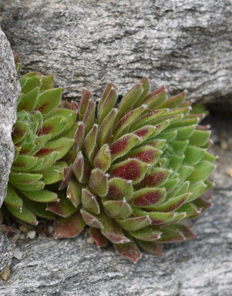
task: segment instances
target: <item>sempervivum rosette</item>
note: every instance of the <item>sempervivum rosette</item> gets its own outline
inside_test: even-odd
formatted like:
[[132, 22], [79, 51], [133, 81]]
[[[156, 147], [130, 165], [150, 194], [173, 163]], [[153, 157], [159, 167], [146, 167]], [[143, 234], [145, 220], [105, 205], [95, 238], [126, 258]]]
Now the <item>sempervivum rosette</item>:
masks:
[[[76, 119], [76, 103], [72, 104], [74, 110], [70, 110], [61, 106], [62, 88], [53, 88], [54, 75], [43, 76], [40, 72], [32, 72], [20, 78], [20, 82], [22, 89], [21, 95], [18, 100], [17, 115], [17, 121], [13, 127], [12, 136], [15, 148], [15, 156], [10, 174], [7, 193], [2, 210], [3, 215], [6, 220], [10, 217], [21, 223], [38, 224], [36, 216], [54, 220], [55, 215], [46, 210], [47, 202], [53, 202], [59, 200], [59, 196], [54, 192], [47, 190], [45, 186], [59, 182], [63, 177], [63, 171], [67, 164], [63, 161], [59, 161], [68, 151], [72, 146], [74, 141], [73, 137], [76, 131], [77, 126]], [[19, 70], [19, 58], [17, 53], [15, 57], [17, 70]]]
[[145, 77], [137, 84], [118, 102], [116, 87], [112, 84], [108, 85], [101, 99], [96, 104], [91, 98], [91, 93], [84, 89], [78, 110], [79, 120], [73, 149], [69, 154], [69, 167], [65, 169], [64, 177], [60, 185], [60, 201], [48, 203], [47, 210], [59, 216], [55, 223], [56, 237], [71, 237], [80, 233], [87, 224], [90, 228], [90, 233], [98, 247], [105, 246], [108, 241], [112, 242], [116, 250], [127, 259], [136, 262], [141, 256], [139, 248], [153, 254], [161, 255], [163, 243], [182, 241], [196, 238], [188, 228], [185, 220], [198, 216], [209, 206], [204, 193], [213, 185], [207, 178], [213, 170], [215, 157], [206, 151], [210, 142], [209, 138], [210, 134], [206, 127], [198, 125], [203, 115], [195, 115], [190, 113], [192, 101], [185, 101], [185, 92], [168, 99], [164, 86], [150, 93], [149, 81]]

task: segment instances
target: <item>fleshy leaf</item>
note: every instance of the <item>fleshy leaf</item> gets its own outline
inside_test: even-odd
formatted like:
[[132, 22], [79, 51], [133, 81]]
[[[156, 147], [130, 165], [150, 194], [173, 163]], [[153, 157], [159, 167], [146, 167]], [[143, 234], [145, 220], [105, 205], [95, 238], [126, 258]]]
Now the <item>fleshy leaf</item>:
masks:
[[86, 224], [85, 223], [79, 211], [66, 218], [62, 217], [60, 217], [56, 220], [55, 224], [55, 228], [56, 238], [69, 238], [77, 236], [84, 228]]
[[25, 191], [22, 190], [21, 192], [28, 198], [36, 202], [40, 202], [43, 203], [59, 201], [57, 194], [53, 192], [46, 190], [40, 190], [35, 192]]
[[34, 214], [29, 210], [27, 208], [24, 204], [21, 209], [8, 205], [7, 204], [7, 208], [12, 215], [21, 220], [25, 222], [33, 225], [37, 225], [38, 223]]
[[155, 109], [167, 99], [167, 92], [164, 90], [163, 89], [160, 93], [153, 96], [147, 100], [146, 99], [145, 104], [147, 104], [148, 108], [151, 109]]
[[86, 224], [91, 227], [103, 229], [104, 227], [102, 223], [102, 217], [99, 215], [92, 213], [90, 213], [87, 209], [83, 208], [80, 211], [83, 218]]
[[160, 212], [169, 212], [173, 211], [177, 209], [187, 201], [191, 194], [192, 193], [188, 193], [190, 192], [183, 194], [179, 196], [172, 198], [160, 205], [154, 207], [153, 210]]
[[90, 99], [88, 103], [86, 111], [83, 118], [83, 122], [85, 126], [85, 134], [88, 134], [90, 130], [91, 130], [95, 121], [95, 107], [96, 109], [95, 103], [94, 101]]
[[8, 185], [6, 198], [5, 198], [4, 202], [8, 205], [21, 209], [23, 204], [22, 200], [15, 191], [13, 186], [9, 183]]
[[83, 188], [82, 191], [82, 203], [84, 207], [85, 208], [91, 212], [92, 212], [96, 214], [100, 214], [100, 208], [96, 198], [90, 191], [85, 188]]
[[185, 238], [185, 240], [190, 240], [198, 238], [192, 233], [190, 229], [183, 225], [179, 224], [172, 224], [167, 227], [170, 229], [171, 229], [179, 231]]
[[85, 89], [83, 89], [82, 94], [81, 100], [80, 101], [79, 114], [80, 120], [83, 120], [89, 100], [91, 98], [92, 94], [92, 93]]
[[139, 85], [140, 83], [143, 89], [143, 91], [139, 98], [136, 102], [134, 106], [134, 108], [136, 108], [141, 105], [143, 104], [143, 103], [146, 99], [148, 92], [149, 94], [150, 88], [150, 84], [148, 78], [145, 76], [139, 81]]
[[66, 192], [64, 191], [59, 191], [58, 194], [59, 202], [52, 202], [47, 204], [47, 210], [56, 214], [59, 216], [64, 217], [68, 217], [72, 215], [73, 213], [77, 211], [76, 207], [73, 206], [73, 205], [66, 196]]
[[183, 154], [183, 153], [185, 150], [189, 142], [188, 140], [184, 141], [173, 141], [169, 142], [169, 146], [170, 144], [172, 148], [176, 154], [179, 154], [177, 155]]
[[207, 151], [204, 149], [193, 146], [188, 146], [185, 151], [185, 156], [184, 163], [190, 165], [194, 165], [198, 163], [201, 159], [205, 153]]
[[136, 84], [122, 99], [118, 107], [118, 113], [115, 120], [115, 123], [119, 123], [117, 122], [127, 113], [132, 109], [136, 102], [139, 98], [143, 92], [143, 89], [141, 85], [140, 84]]
[[197, 182], [203, 180], [205, 180], [211, 174], [215, 167], [216, 166], [207, 161], [200, 161], [195, 167], [193, 172], [192, 173], [188, 178], [189, 181], [193, 182]]
[[14, 124], [13, 128], [12, 137], [14, 144], [16, 144], [24, 139], [28, 132], [29, 126], [27, 123], [19, 121], [18, 121]]
[[38, 133], [38, 136], [49, 134], [52, 136], [50, 137], [54, 137], [60, 134], [64, 129], [67, 123], [67, 119], [64, 117], [60, 116], [56, 116], [44, 121], [43, 126], [42, 128], [38, 130], [37, 135]]
[[194, 167], [192, 166], [181, 165], [178, 171], [180, 183], [184, 182], [190, 175], [194, 169]]
[[37, 101], [35, 108], [35, 110], [39, 110], [42, 114], [47, 114], [57, 107], [59, 104], [61, 100], [62, 92], [62, 88], [59, 88], [55, 89], [47, 90], [41, 93]]
[[185, 98], [185, 92], [183, 92], [179, 94], [170, 98], [163, 103], [157, 107], [157, 109], [168, 108], [170, 109], [175, 108], [182, 104], [184, 102]]
[[[193, 199], [192, 204], [199, 210], [199, 215], [201, 212], [201, 214], [209, 207], [210, 207], [211, 204], [207, 201], [202, 198], [198, 198], [194, 200]], [[196, 216], [191, 217], [193, 218]], [[198, 215], [198, 214], [196, 215], [197, 217]]]
[[139, 217], [149, 217], [150, 220], [152, 225], [160, 225], [165, 224], [173, 220], [173, 219], [176, 215], [175, 213], [171, 213], [157, 212], [146, 212], [140, 209], [134, 209], [134, 214], [135, 214]]
[[159, 158], [162, 153], [162, 151], [152, 147], [148, 145], [145, 145], [141, 147], [133, 150], [127, 154], [127, 157], [134, 158], [146, 163], [153, 165], [154, 165]]
[[168, 179], [170, 174], [171, 174], [172, 170], [155, 167], [148, 171], [142, 183], [145, 185], [142, 187], [155, 187], [163, 185]]
[[159, 239], [161, 236], [162, 232], [155, 230], [152, 226], [148, 226], [139, 230], [131, 231], [130, 232], [131, 235], [136, 238], [143, 241], [153, 241]]
[[58, 182], [62, 180], [64, 175], [64, 167], [59, 164], [61, 163], [57, 162], [57, 165], [54, 165], [47, 169], [43, 171], [43, 181], [46, 185], [51, 184]]
[[141, 229], [151, 224], [151, 220], [148, 215], [147, 216], [135, 217], [123, 219], [116, 219], [117, 222], [124, 230], [129, 231], [133, 231]]
[[33, 184], [40, 180], [43, 176], [44, 175], [39, 174], [21, 173], [17, 173], [11, 172], [9, 178], [10, 182], [14, 184], [15, 185], [24, 185]]
[[144, 188], [140, 190], [135, 192], [134, 193], [133, 195], [128, 201], [131, 206], [133, 206], [141, 208], [152, 209], [155, 207], [153, 206], [160, 203], [165, 199], [166, 193], [166, 192], [165, 188]]
[[67, 193], [66, 195], [67, 197], [76, 208], [81, 203], [82, 199], [82, 188], [83, 188], [81, 184], [74, 178], [73, 178], [69, 181], [67, 189]]
[[160, 243], [143, 241], [136, 239], [136, 242], [141, 249], [146, 252], [157, 256], [162, 257], [162, 244]]
[[130, 241], [132, 242], [121, 244], [114, 244], [114, 246], [117, 252], [122, 256], [132, 262], [135, 263], [142, 257], [142, 255], [139, 249], [135, 243], [134, 241]]
[[111, 164], [111, 152], [109, 148], [108, 144], [104, 144], [98, 152], [95, 158], [94, 159], [94, 166], [99, 169], [105, 173], [109, 168]]
[[147, 125], [147, 126], [142, 127], [134, 131], [133, 133], [139, 137], [140, 137], [142, 143], [144, 141], [151, 136], [154, 132], [156, 128], [156, 127], [151, 125]]
[[26, 94], [33, 90], [35, 88], [41, 85], [41, 74], [39, 73], [35, 73], [35, 72], [33, 73], [29, 73], [34, 76], [29, 77], [28, 75], [26, 78], [26, 75], [20, 78], [20, 83], [22, 88], [21, 91], [24, 94]]
[[59, 155], [59, 154], [60, 153], [55, 151], [51, 153], [44, 157], [39, 159], [36, 165], [29, 170], [37, 171], [41, 171], [45, 170], [51, 166], [55, 163]]
[[122, 200], [106, 200], [102, 201], [103, 205], [104, 208], [107, 215], [113, 218], [124, 218], [128, 216], [132, 213], [132, 209], [128, 203], [127, 202], [125, 198]]
[[128, 180], [132, 180], [132, 183], [135, 184], [142, 180], [143, 179], [149, 165], [142, 162], [136, 159], [129, 159], [119, 163], [118, 163], [112, 166], [110, 172], [111, 177], [117, 177], [122, 178]]
[[185, 219], [195, 216], [199, 215], [201, 212], [198, 208], [191, 203], [186, 203], [184, 204], [180, 207], [180, 208], [175, 211], [178, 213], [185, 213], [186, 215]]
[[101, 103], [98, 109], [98, 121], [99, 125], [101, 124], [104, 119], [111, 111], [114, 107], [117, 101], [117, 97], [118, 97], [117, 93], [115, 89], [112, 89], [107, 97], [102, 104]]
[[38, 158], [30, 156], [24, 155], [19, 155], [15, 161], [14, 161], [12, 166], [12, 170], [22, 172], [28, 171], [37, 163], [38, 159]]
[[207, 131], [195, 130], [189, 139], [189, 144], [195, 146], [204, 146], [208, 140], [211, 132], [209, 131]]
[[137, 144], [140, 142], [140, 138], [134, 134], [132, 133], [131, 133], [123, 136], [117, 140], [110, 146], [110, 150], [112, 158], [112, 162], [121, 156], [125, 155], [128, 152]]
[[90, 180], [89, 179], [91, 172], [91, 168], [90, 166], [84, 157], [81, 151], [77, 154], [77, 155], [75, 160], [72, 166], [72, 169], [74, 174], [78, 180], [78, 181], [82, 183], [86, 183]]
[[107, 87], [106, 88], [103, 93], [103, 94], [101, 98], [98, 105], [98, 114], [101, 108], [102, 110], [102, 106], [105, 101], [109, 96], [110, 92], [111, 94], [112, 89], [118, 90], [117, 89], [117, 87], [112, 83], [108, 83]]
[[26, 110], [24, 111], [32, 112], [34, 109], [36, 105], [39, 94], [40, 87], [37, 87], [35, 88], [25, 95], [22, 96], [19, 103], [17, 107], [17, 111]]
[[85, 129], [84, 128], [84, 123], [82, 122], [78, 122], [78, 127], [76, 133], [74, 137], [74, 143], [73, 145], [74, 149], [76, 152], [77, 153], [79, 152], [82, 146], [82, 145], [84, 138]]
[[50, 154], [54, 151], [59, 152], [59, 156], [58, 159], [62, 158], [69, 150], [72, 147], [74, 140], [66, 138], [61, 138], [61, 139], [50, 141], [45, 144], [45, 146], [36, 153], [36, 156], [41, 157], [42, 157], [46, 156]]
[[105, 174], [100, 170], [96, 168], [97, 169], [92, 170], [91, 173], [89, 181], [89, 185], [92, 190], [98, 195], [101, 197], [103, 197], [107, 194], [108, 190], [108, 176]]
[[44, 145], [48, 142], [51, 137], [51, 135], [43, 135], [45, 136], [38, 137], [37, 136], [35, 141], [36, 145], [33, 151], [32, 152], [33, 155], [37, 153], [43, 146], [44, 148]]
[[38, 191], [43, 189], [45, 185], [45, 183], [40, 181], [38, 182], [37, 180], [37, 182], [29, 184], [25, 184], [19, 185], [14, 184], [15, 186], [16, 187], [21, 190], [30, 191], [35, 192], [33, 191]]
[[50, 89], [54, 87], [54, 75], [50, 74], [51, 75], [42, 76], [42, 84], [40, 90], [40, 92], [42, 92], [46, 90]]
[[106, 238], [101, 232], [98, 228], [96, 228], [90, 227], [90, 234], [94, 240], [98, 248], [106, 246], [108, 244], [108, 240]]
[[162, 232], [161, 238], [157, 241], [160, 242], [165, 243], [169, 243], [183, 241], [185, 240], [185, 236], [178, 230], [175, 230], [169, 227], [165, 226], [164, 228], [163, 226], [161, 230]]
[[109, 189], [108, 192], [107, 197], [108, 195], [109, 199], [117, 200], [121, 200], [125, 197], [127, 199], [128, 199], [132, 196], [133, 192], [132, 181], [128, 181], [124, 179], [119, 178], [115, 177], [117, 178], [111, 178], [108, 182]]
[[95, 123], [89, 132], [86, 136], [83, 145], [83, 151], [86, 157], [90, 162], [91, 163], [93, 163], [94, 158], [96, 155], [98, 151], [97, 145], [97, 141], [98, 125], [96, 124]]
[[[164, 109], [160, 110], [152, 110], [145, 114], [139, 117], [130, 127], [130, 132], [133, 131], [134, 131], [143, 127], [146, 125], [151, 125], [155, 124], [158, 120], [159, 117], [168, 111], [168, 109]], [[166, 126], [165, 127], [169, 125], [170, 121], [165, 120], [166, 124]], [[160, 124], [161, 126], [161, 123]]]
[[101, 229], [102, 234], [110, 241], [114, 244], [120, 244], [129, 243], [130, 241], [124, 234], [120, 226], [118, 226], [114, 220], [109, 218], [106, 218], [103, 223], [104, 227], [104, 229]]
[[99, 128], [98, 137], [97, 141], [99, 146], [100, 147], [106, 143], [110, 144], [112, 140], [112, 128], [114, 121], [115, 118], [117, 114], [117, 110], [118, 109], [114, 108], [112, 110], [106, 117], [101, 124]]
[[205, 190], [207, 186], [203, 181], [198, 181], [200, 182], [195, 182], [190, 184], [189, 189], [190, 192], [192, 192], [192, 194], [188, 200], [188, 202], [189, 202], [195, 199], [204, 193]]
[[193, 126], [189, 126], [183, 127], [177, 129], [177, 135], [176, 140], [185, 140], [189, 138], [190, 138], [193, 133], [195, 129], [195, 128], [194, 124]]
[[143, 105], [139, 107], [135, 109], [134, 109], [128, 113], [125, 114], [120, 120], [116, 126], [114, 130], [114, 141], [122, 136], [128, 129], [128, 128], [147, 108], [147, 106], [145, 105]]
[[60, 183], [58, 190], [61, 190], [65, 188], [68, 184], [70, 180], [73, 175], [72, 170], [72, 166], [70, 165], [69, 167], [65, 167], [63, 170], [63, 178], [61, 182]]
[[54, 220], [56, 219], [56, 215], [55, 214], [48, 211], [46, 209], [47, 204], [46, 203], [36, 202], [28, 199], [24, 197], [24, 202], [29, 210], [33, 212], [36, 216], [46, 219], [50, 220]]

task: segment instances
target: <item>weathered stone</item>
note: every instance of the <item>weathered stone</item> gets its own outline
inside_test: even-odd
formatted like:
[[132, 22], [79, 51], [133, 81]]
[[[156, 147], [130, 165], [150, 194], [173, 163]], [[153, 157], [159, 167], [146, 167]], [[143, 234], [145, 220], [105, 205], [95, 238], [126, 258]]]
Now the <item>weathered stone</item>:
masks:
[[[20, 85], [17, 78], [17, 74], [15, 68], [14, 60], [10, 45], [5, 35], [0, 29], [0, 208], [2, 204], [6, 195], [9, 176], [10, 171], [14, 156], [14, 146], [12, 141], [11, 136], [12, 127], [16, 120], [16, 116], [17, 100], [21, 90]], [[8, 266], [11, 262], [12, 256], [12, 245], [4, 235], [0, 233], [0, 271], [1, 273], [7, 264]]]
[[71, 98], [79, 98], [83, 87], [92, 91], [96, 97], [100, 96], [107, 82], [112, 81], [119, 87], [119, 93], [124, 94], [142, 75], [147, 75], [151, 81], [152, 87], [157, 87], [165, 84], [170, 94], [176, 94], [184, 89], [188, 89], [188, 98], [200, 100], [204, 102], [219, 102], [221, 107], [223, 101], [232, 104], [231, 98], [232, 90], [232, 49], [231, 45], [232, 37], [232, 12], [231, 1], [212, 0], [204, 1], [178, 0], [136, 1], [130, 0], [90, 1], [30, 0], [24, 1], [4, 1], [1, 15], [3, 28], [11, 43], [14, 50], [19, 50], [25, 72], [32, 70], [55, 74], [59, 86], [64, 86], [66, 90], [64, 96]]
[[0, 274], [1, 274], [6, 266], [11, 264], [11, 262], [13, 254], [13, 245], [8, 239], [5, 235], [0, 232]]
[[16, 116], [17, 100], [21, 90], [20, 86], [15, 68], [14, 58], [11, 50], [10, 45], [4, 33], [0, 30], [0, 208], [6, 195], [6, 193], [9, 175], [14, 156], [14, 146], [12, 141], [11, 136], [12, 127], [16, 120]]

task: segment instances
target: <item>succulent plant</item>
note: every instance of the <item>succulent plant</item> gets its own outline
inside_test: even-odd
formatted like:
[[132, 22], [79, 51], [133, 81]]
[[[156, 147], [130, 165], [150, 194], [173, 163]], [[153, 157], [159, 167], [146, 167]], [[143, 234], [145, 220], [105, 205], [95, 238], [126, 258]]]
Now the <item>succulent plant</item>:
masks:
[[78, 111], [79, 121], [73, 147], [66, 156], [65, 159], [69, 165], [64, 171], [64, 176], [58, 188], [63, 194], [59, 202], [48, 203], [47, 210], [59, 216], [55, 222], [56, 238], [77, 236], [87, 224], [90, 228], [89, 232], [98, 247], [105, 246], [109, 240], [121, 255], [133, 262], [137, 261], [141, 256], [139, 248], [153, 254], [162, 256], [162, 243], [185, 241], [195, 237], [188, 227], [188, 219], [199, 216], [209, 205], [205, 192], [212, 186], [211, 182], [207, 179], [214, 168], [213, 164], [215, 157], [206, 151], [210, 143], [208, 127], [198, 125], [200, 120], [205, 114], [190, 114], [192, 101], [186, 101], [184, 92], [168, 99], [164, 86], [150, 93], [149, 80], [145, 77], [137, 84], [118, 102], [117, 88], [111, 83], [107, 86], [102, 98], [95, 103], [91, 98], [91, 93], [84, 89]]
[[[65, 162], [60, 160], [68, 151], [72, 146], [74, 141], [73, 137], [76, 131], [77, 126], [76, 119], [76, 103], [72, 104], [74, 110], [70, 110], [62, 107], [61, 100], [63, 88], [53, 88], [54, 76], [50, 75], [44, 76], [40, 73], [36, 72], [32, 72], [20, 78], [22, 93], [18, 99], [17, 114], [17, 121], [13, 127], [12, 137], [15, 148], [15, 155], [10, 175], [7, 193], [2, 210], [3, 216], [7, 219], [11, 216], [14, 220], [35, 225], [38, 223], [36, 216], [43, 217], [49, 219], [54, 219], [55, 215], [46, 210], [46, 203], [59, 200], [58, 194], [48, 190], [44, 187], [58, 182], [63, 179], [63, 170], [67, 165]], [[18, 72], [20, 69], [20, 62], [18, 52], [15, 56], [16, 68]]]
[[[8, 191], [3, 208], [3, 215], [6, 219], [9, 215], [21, 223], [38, 224], [36, 216], [55, 220], [56, 238], [74, 237], [89, 225], [89, 233], [98, 247], [106, 246], [109, 240], [122, 256], [135, 263], [142, 256], [140, 249], [152, 254], [161, 256], [163, 243], [180, 242], [196, 238], [189, 228], [189, 219], [197, 217], [209, 207], [207, 191], [213, 184], [207, 179], [215, 167], [213, 163], [216, 157], [206, 151], [210, 143], [208, 127], [199, 125], [199, 121], [205, 116], [198, 110], [196, 115], [191, 110], [192, 101], [185, 101], [185, 91], [168, 99], [164, 86], [152, 92], [146, 76], [138, 83], [120, 100], [115, 87], [111, 82], [106, 88], [100, 100], [94, 101], [90, 92], [84, 89], [80, 103], [61, 101], [62, 88], [53, 89], [53, 76], [44, 76], [34, 71], [20, 78], [22, 92], [18, 102], [18, 119], [11, 134], [15, 145], [15, 157], [10, 176]], [[18, 55], [16, 55], [16, 68], [20, 68]]]

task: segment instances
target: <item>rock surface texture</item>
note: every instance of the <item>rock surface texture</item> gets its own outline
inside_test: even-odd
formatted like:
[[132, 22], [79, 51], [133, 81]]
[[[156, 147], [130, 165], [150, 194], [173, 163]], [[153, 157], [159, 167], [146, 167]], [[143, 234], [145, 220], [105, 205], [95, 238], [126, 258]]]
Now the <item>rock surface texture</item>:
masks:
[[[20, 85], [18, 81], [17, 74], [15, 68], [14, 60], [10, 45], [4, 33], [0, 30], [0, 208], [2, 204], [6, 195], [9, 175], [14, 156], [14, 146], [11, 137], [12, 126], [16, 120], [16, 113], [17, 99], [19, 95], [21, 90]], [[11, 262], [12, 256], [12, 245], [5, 236], [0, 233], [0, 274], [5, 266]]]
[[[152, 80], [153, 87], [165, 84], [170, 93], [176, 93], [184, 89], [189, 91], [188, 98], [194, 98], [207, 102], [231, 102], [231, 73], [232, 69], [231, 48], [231, 1], [208, 0], [204, 2], [197, 0], [166, 1], [162, 0], [152, 1], [78, 1], [40, 0], [6, 1], [0, 5], [0, 20], [4, 30], [11, 43], [13, 50], [19, 50], [25, 73], [34, 69], [45, 74], [55, 73], [58, 85], [66, 87], [66, 97], [78, 98], [83, 87], [92, 90], [97, 97], [102, 91], [107, 81], [114, 81], [119, 87], [122, 94], [142, 76], [147, 75]], [[0, 296], [16, 295], [97, 296], [149, 296], [231, 296], [232, 274], [232, 179], [225, 174], [226, 169], [232, 166], [232, 149], [222, 150], [220, 145], [224, 131], [232, 138], [232, 121], [220, 122], [213, 117], [212, 125], [215, 144], [213, 152], [219, 155], [218, 167], [213, 174], [215, 186], [211, 191], [212, 197], [212, 205], [203, 216], [193, 221], [193, 232], [198, 236], [198, 240], [177, 244], [166, 245], [162, 259], [145, 253], [140, 261], [135, 265], [118, 256], [111, 246], [98, 250], [96, 246], [87, 243], [83, 235], [73, 239], [56, 240], [48, 239], [18, 240], [17, 247], [23, 259], [14, 258], [11, 265], [11, 274], [7, 281], [0, 280]], [[6, 237], [0, 236], [0, 251], [7, 246], [3, 242]], [[4, 145], [9, 136], [10, 129], [0, 143]], [[16, 107], [12, 96], [9, 104]]]
[[35, 0], [5, 1], [1, 6], [0, 20], [4, 30], [12, 45], [13, 50], [18, 50], [22, 59], [25, 72], [32, 70], [55, 74], [58, 84], [66, 89], [64, 96], [72, 98], [79, 98], [83, 87], [88, 88], [97, 96], [101, 94], [107, 82], [111, 81], [120, 87], [119, 93], [123, 94], [139, 80], [142, 76], [147, 75], [151, 81], [153, 87], [158, 87], [164, 84], [171, 94], [175, 94], [186, 88], [189, 92], [188, 97], [206, 102], [228, 102], [232, 105], [231, 95], [232, 91], [232, 49], [231, 45], [232, 37], [232, 8], [231, 1], [211, 0], [206, 1], [176, 0], [172, 1], [160, 0], [155, 1], [149, 0], [142, 1], [124, 0], [97, 1], [93, 0], [85, 1]]
[[0, 30], [0, 206], [1, 206], [6, 195], [6, 193], [9, 175], [14, 156], [14, 146], [12, 141], [11, 136], [12, 127], [16, 120], [16, 116], [17, 100], [21, 90], [16, 71], [15, 66], [13, 54], [8, 41], [4, 33]]

